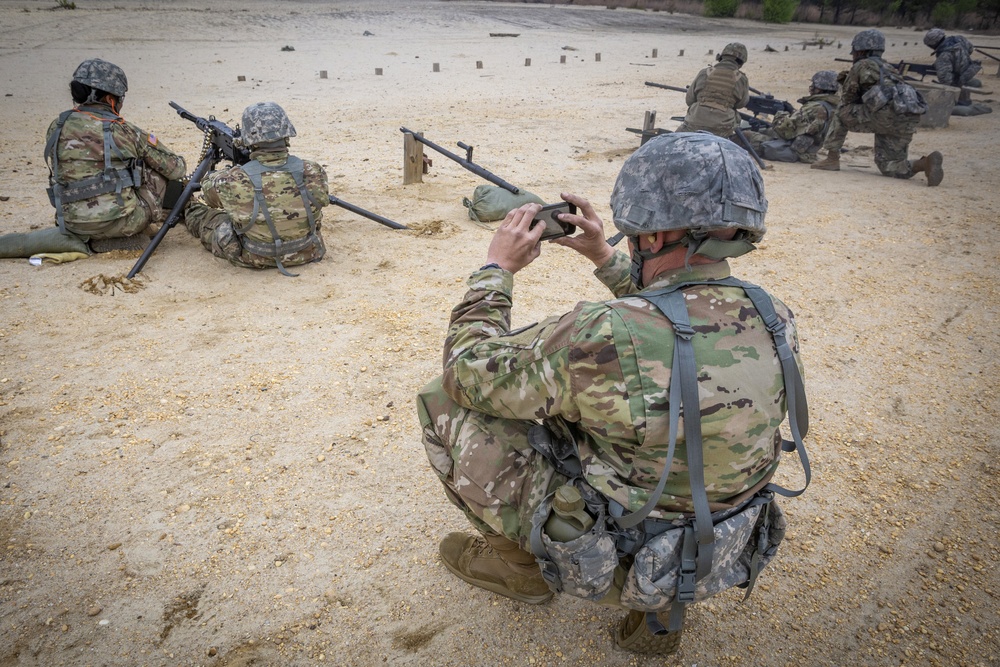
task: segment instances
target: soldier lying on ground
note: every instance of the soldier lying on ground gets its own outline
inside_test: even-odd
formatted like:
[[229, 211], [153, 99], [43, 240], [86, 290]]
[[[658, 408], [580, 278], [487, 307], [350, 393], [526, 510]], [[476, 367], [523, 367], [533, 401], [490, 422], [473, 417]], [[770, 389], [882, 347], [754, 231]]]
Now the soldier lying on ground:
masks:
[[835, 71], [825, 70], [816, 73], [812, 78], [808, 96], [797, 100], [802, 106], [792, 114], [782, 111], [774, 115], [771, 128], [763, 132], [745, 130], [744, 134], [758, 154], [765, 159], [774, 161], [811, 163], [817, 161], [817, 154], [825, 139], [840, 100], [837, 94], [838, 84]]

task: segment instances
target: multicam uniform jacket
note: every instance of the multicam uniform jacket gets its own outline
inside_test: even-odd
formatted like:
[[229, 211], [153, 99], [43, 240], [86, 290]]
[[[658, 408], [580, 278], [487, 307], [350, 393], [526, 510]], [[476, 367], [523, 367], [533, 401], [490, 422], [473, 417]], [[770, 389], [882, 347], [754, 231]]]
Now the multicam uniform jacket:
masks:
[[[464, 407], [508, 420], [560, 420], [575, 435], [586, 480], [598, 491], [633, 511], [643, 506], [662, 473], [667, 446], [668, 396], [674, 337], [668, 320], [646, 300], [628, 295], [635, 290], [629, 280], [630, 258], [619, 252], [594, 274], [619, 297], [608, 302], [581, 303], [565, 315], [510, 331], [513, 275], [495, 268], [473, 273], [465, 299], [454, 309], [445, 348], [443, 386], [449, 396]], [[780, 449], [778, 427], [786, 414], [782, 375], [770, 335], [741, 289], [700, 285], [685, 288], [691, 322], [698, 334], [693, 341], [698, 368], [707, 492], [713, 512], [739, 503], [765, 484], [775, 470]], [[665, 493], [653, 515], [690, 510], [686, 454], [681, 433]], [[647, 289], [652, 290], [681, 282], [721, 279], [730, 275], [727, 261], [661, 275]], [[775, 309], [788, 326], [789, 341], [798, 361], [798, 348], [792, 315], [786, 306], [775, 299]]]
[[815, 162], [817, 150], [821, 147], [840, 101], [839, 95], [835, 93], [823, 93], [805, 97], [797, 100], [802, 106], [792, 114], [779, 113], [775, 115], [772, 125], [774, 135], [792, 142], [792, 147], [802, 162]]
[[[186, 166], [184, 159], [167, 148], [152, 134], [114, 114], [110, 106], [102, 103], [79, 105], [63, 124], [57, 147], [59, 181], [69, 183], [100, 175], [104, 172], [104, 132], [101, 117], [111, 117], [111, 136], [121, 156], [112, 155], [112, 166], [119, 168], [126, 167], [126, 161], [140, 160], [145, 167], [159, 174], [166, 180], [180, 179], [184, 174]], [[105, 238], [135, 234], [150, 222], [149, 212], [137, 211], [138, 199], [135, 188], [128, 187], [122, 190], [120, 199], [114, 191], [63, 205], [63, 213], [67, 229], [84, 237]], [[50, 124], [46, 135], [47, 141], [56, 130], [57, 119]]]
[[[185, 222], [192, 234], [201, 238], [203, 245], [217, 256], [227, 259], [235, 265], [253, 268], [267, 268], [276, 266], [273, 258], [254, 254], [244, 249], [234, 229], [246, 227], [252, 218], [254, 207], [254, 189], [250, 179], [239, 165], [209, 174], [203, 182], [203, 202], [194, 202], [187, 208]], [[262, 178], [263, 193], [277, 231], [283, 243], [301, 239], [309, 234], [309, 223], [304, 203], [290, 173], [279, 171], [263, 173]], [[329, 204], [329, 192], [326, 172], [317, 162], [303, 159], [303, 180], [314, 204], [312, 214], [317, 226], [318, 243], [304, 250], [282, 257], [283, 265], [292, 266], [320, 260], [325, 252], [320, 225], [322, 214], [321, 208]], [[258, 212], [255, 222], [245, 233], [252, 242], [272, 244], [273, 238], [262, 213]], [[279, 166], [285, 164], [289, 157], [288, 150], [254, 150], [250, 157], [267, 166]]]

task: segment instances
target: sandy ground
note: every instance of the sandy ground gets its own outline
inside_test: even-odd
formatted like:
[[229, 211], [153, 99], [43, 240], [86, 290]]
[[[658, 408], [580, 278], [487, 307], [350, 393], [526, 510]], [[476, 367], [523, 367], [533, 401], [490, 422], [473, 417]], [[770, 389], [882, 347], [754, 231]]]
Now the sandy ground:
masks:
[[[437, 541], [466, 522], [444, 497], [423, 453], [412, 399], [438, 371], [447, 318], [469, 272], [482, 264], [491, 232], [470, 222], [460, 201], [483, 181], [437, 154], [423, 184], [402, 186], [402, 124], [450, 148], [459, 140], [476, 146], [476, 161], [548, 200], [567, 189], [591, 198], [608, 221], [609, 190], [646, 111], [656, 109], [665, 128], [685, 109], [680, 95], [643, 86], [645, 79], [684, 85], [730, 40], [748, 44], [750, 84], [792, 101], [805, 93], [809, 76], [846, 52], [853, 28], [779, 26], [623, 10], [427, 0], [316, 2], [78, 2], [76, 11], [50, 11], [51, 0], [0, 0], [0, 233], [51, 224], [42, 151], [45, 127], [69, 104], [68, 79], [81, 59], [101, 56], [124, 67], [130, 79], [125, 115], [195, 162], [201, 135], [167, 106], [168, 100], [234, 124], [246, 104], [269, 99], [283, 104], [299, 130], [293, 151], [326, 164], [335, 194], [414, 228], [395, 232], [340, 209], [326, 209], [328, 257], [296, 278], [238, 269], [210, 256], [181, 227], [170, 232], [132, 292], [88, 287], [129, 270], [136, 255], [96, 257], [66, 265], [33, 267], [23, 260], [0, 261], [0, 665], [875, 665], [993, 665], [1000, 664], [997, 479], [998, 250], [1000, 114], [953, 120], [950, 128], [917, 133], [910, 153], [944, 152], [946, 177], [941, 187], [881, 178], [872, 164], [871, 136], [851, 135], [842, 173], [817, 173], [800, 165], [776, 164], [766, 172], [769, 234], [757, 252], [734, 262], [738, 274], [769, 287], [797, 313], [812, 410], [809, 444], [815, 478], [806, 496], [785, 503], [792, 534], [747, 604], [733, 591], [692, 608], [681, 652], [665, 660], [618, 651], [610, 635], [620, 613], [565, 596], [532, 608], [471, 587], [450, 575], [437, 559]], [[515, 326], [605, 295], [584, 260], [562, 248], [546, 247], [541, 258], [517, 276]], [[913, 28], [886, 28], [890, 57], [930, 61]], [[817, 37], [845, 41], [845, 49], [801, 47]], [[988, 89], [1000, 86], [991, 63], [982, 77]], [[795, 462], [787, 461], [783, 479], [798, 482]]]

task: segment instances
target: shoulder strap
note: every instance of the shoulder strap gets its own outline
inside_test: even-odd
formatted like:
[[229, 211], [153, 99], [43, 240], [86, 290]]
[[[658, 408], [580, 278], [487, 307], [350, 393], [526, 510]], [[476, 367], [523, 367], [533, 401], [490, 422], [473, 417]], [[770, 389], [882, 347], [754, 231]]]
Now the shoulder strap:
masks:
[[53, 203], [55, 207], [58, 227], [63, 234], [67, 234], [62, 208], [62, 186], [59, 182], [58, 153], [57, 145], [64, 125], [69, 116], [74, 113], [75, 109], [70, 109], [60, 114], [57, 119], [55, 130], [48, 139], [44, 148], [43, 157], [49, 165], [50, 175], [50, 186]]

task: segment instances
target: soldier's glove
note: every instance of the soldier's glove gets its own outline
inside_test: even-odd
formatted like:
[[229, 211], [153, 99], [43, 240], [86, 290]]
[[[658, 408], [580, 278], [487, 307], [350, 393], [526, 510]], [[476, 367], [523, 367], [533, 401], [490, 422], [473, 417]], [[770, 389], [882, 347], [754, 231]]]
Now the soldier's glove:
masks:
[[847, 77], [849, 73], [849, 71], [847, 70], [843, 70], [838, 74], [837, 79], [838, 83], [843, 84]]

